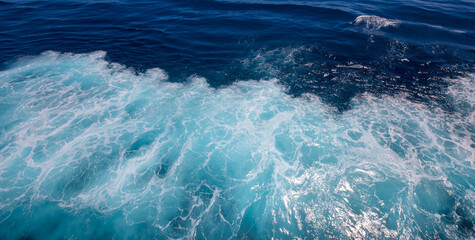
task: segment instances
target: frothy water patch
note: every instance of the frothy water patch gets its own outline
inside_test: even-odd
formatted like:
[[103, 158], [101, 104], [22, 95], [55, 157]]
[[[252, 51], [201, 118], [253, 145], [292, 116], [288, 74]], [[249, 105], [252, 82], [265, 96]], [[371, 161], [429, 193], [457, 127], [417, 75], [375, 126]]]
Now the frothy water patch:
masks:
[[[439, 106], [445, 105], [451, 101], [445, 92], [449, 83], [447, 79], [463, 76], [463, 72], [471, 72], [471, 68], [458, 67], [453, 63], [437, 63], [429, 60], [436, 55], [444, 59], [444, 53], [451, 51], [441, 46], [428, 46], [423, 48], [410, 44], [392, 39], [383, 39], [370, 36], [366, 45], [361, 49], [367, 49], [352, 57], [348, 57], [344, 52], [330, 52], [318, 47], [307, 46], [266, 49], [253, 52], [250, 57], [240, 61], [242, 71], [250, 72], [255, 79], [279, 79], [279, 83], [289, 88], [289, 94], [296, 96], [307, 93], [316, 94], [322, 102], [330, 105], [341, 111], [347, 110], [353, 107], [351, 102], [354, 97], [368, 93], [378, 96], [404, 94], [408, 99], [430, 105], [435, 104]], [[366, 56], [372, 53], [371, 57]], [[431, 58], [427, 58], [430, 54]]]
[[433, 31], [438, 34], [437, 30], [441, 33], [448, 32], [460, 34], [464, 34], [468, 33], [464, 30], [457, 29], [431, 24], [419, 22], [404, 21], [397, 19], [389, 19], [381, 17], [374, 15], [361, 15], [356, 18], [352, 23], [353, 25], [361, 27], [366, 31], [370, 32], [378, 30], [382, 28], [399, 28], [403, 24], [410, 30], [420, 31], [422, 33], [429, 33]]
[[361, 15], [356, 18], [353, 22], [354, 25], [358, 26], [362, 26], [364, 29], [369, 31], [374, 30], [379, 30], [380, 28], [391, 27], [397, 27], [401, 22], [400, 20], [394, 19], [389, 19], [373, 15]]
[[23, 237], [80, 238], [267, 238], [466, 238], [474, 235], [474, 167], [475, 139], [473, 86], [474, 76], [454, 81], [448, 93], [453, 95], [454, 113], [430, 108], [408, 101], [404, 96], [377, 98], [368, 94], [355, 99], [351, 110], [336, 116], [312, 94], [293, 99], [277, 81], [242, 81], [221, 89], [210, 88], [205, 79], [192, 76], [186, 84], [166, 82], [166, 73], [159, 69], [151, 69], [141, 75], [104, 59], [105, 52], [77, 55], [48, 52], [37, 57], [21, 60], [7, 70], [0, 72], [0, 156], [0, 231], [8, 240]]

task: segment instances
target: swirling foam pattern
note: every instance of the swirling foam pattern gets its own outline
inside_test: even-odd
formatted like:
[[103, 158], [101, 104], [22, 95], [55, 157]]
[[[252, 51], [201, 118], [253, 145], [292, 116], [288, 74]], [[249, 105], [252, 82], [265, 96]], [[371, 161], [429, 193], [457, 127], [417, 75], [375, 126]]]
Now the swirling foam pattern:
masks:
[[475, 171], [474, 76], [453, 80], [448, 95], [452, 96], [453, 112], [432, 108], [406, 100], [403, 96], [380, 98], [365, 95], [353, 101], [353, 108], [343, 113], [336, 113], [310, 94], [294, 99], [275, 81], [244, 81], [219, 89], [210, 88], [203, 78], [191, 77], [187, 83], [168, 83], [166, 72], [153, 68], [140, 75], [120, 65], [104, 61], [105, 52], [78, 55], [47, 52], [39, 56], [20, 60], [0, 73], [0, 231], [5, 239], [30, 238], [106, 239], [195, 238], [263, 238], [338, 239], [347, 238], [458, 239], [474, 237]]

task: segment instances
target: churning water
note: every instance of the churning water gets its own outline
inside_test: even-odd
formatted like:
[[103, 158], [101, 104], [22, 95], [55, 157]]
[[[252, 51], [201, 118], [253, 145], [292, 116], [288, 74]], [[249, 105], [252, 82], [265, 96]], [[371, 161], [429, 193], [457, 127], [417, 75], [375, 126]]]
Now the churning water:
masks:
[[[467, 13], [475, 8], [472, 2], [416, 4], [412, 2], [349, 4], [339, 2], [259, 1], [244, 3], [237, 1], [205, 1], [201, 4], [181, 2], [133, 3], [126, 1], [75, 1], [59, 2], [27, 1], [23, 2], [0, 2], [2, 27], [0, 31], [0, 54], [5, 63], [0, 76], [0, 239], [161, 239], [174, 238], [223, 239], [227, 238], [270, 239], [470, 239], [475, 236], [475, 77], [473, 73], [474, 30]], [[445, 15], [431, 21], [422, 17], [445, 11]], [[78, 30], [69, 36], [61, 30], [69, 26]], [[110, 9], [123, 13], [113, 20]], [[142, 13], [144, 20], [131, 21]], [[161, 37], [154, 39], [154, 31], [160, 31]], [[44, 21], [34, 26], [20, 24]], [[405, 10], [407, 15], [391, 16]]]

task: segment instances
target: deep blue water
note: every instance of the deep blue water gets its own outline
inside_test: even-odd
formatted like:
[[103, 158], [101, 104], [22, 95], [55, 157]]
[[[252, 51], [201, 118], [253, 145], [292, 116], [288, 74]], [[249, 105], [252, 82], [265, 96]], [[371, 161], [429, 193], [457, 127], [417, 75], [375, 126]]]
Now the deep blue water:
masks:
[[0, 239], [161, 239], [174, 238], [225, 239], [474, 239], [475, 232], [475, 3], [471, 1], [210, 1], [198, 1], [53, 0], [49, 1], [0, 1]]
[[[465, 72], [472, 71], [475, 57], [475, 43], [474, 4], [470, 1], [402, 1], [380, 1], [190, 1], [1, 1], [0, 48], [0, 62], [9, 62], [21, 56], [34, 56], [48, 50], [60, 52], [86, 53], [99, 50], [107, 52], [107, 59], [143, 71], [150, 68], [159, 67], [168, 72], [171, 81], [183, 81], [194, 74], [207, 78], [212, 87], [217, 87], [241, 80], [277, 77], [290, 88], [290, 93], [294, 95], [310, 92], [318, 95], [325, 101], [343, 110], [348, 108], [352, 97], [363, 92], [388, 93], [408, 92], [415, 100], [423, 101], [438, 99], [446, 85], [441, 78], [456, 75], [458, 70]], [[355, 22], [356, 17], [365, 15], [378, 17], [375, 21]], [[429, 87], [421, 94], [421, 86]], [[366, 68], [347, 68], [352, 65]]]

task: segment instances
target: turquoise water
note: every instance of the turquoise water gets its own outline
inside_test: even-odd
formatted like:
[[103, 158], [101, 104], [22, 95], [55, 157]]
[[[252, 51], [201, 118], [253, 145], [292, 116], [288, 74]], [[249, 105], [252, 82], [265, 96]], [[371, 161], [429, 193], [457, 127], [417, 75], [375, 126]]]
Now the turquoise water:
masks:
[[408, 101], [404, 95], [376, 97], [365, 93], [353, 99], [350, 111], [340, 112], [323, 103], [315, 96], [308, 93], [293, 99], [277, 79], [240, 81], [225, 87], [211, 88], [203, 77], [192, 76], [184, 83], [167, 82], [167, 73], [157, 68], [139, 74], [121, 65], [104, 60], [105, 51], [86, 54], [64, 54], [46, 52], [38, 56], [21, 59], [0, 72], [0, 231], [3, 239], [39, 238], [58, 239], [105, 239], [196, 238], [200, 239], [257, 238], [342, 239], [346, 238], [453, 239], [474, 238], [475, 205], [475, 79], [474, 75], [445, 80], [450, 83], [445, 93], [451, 111]]

